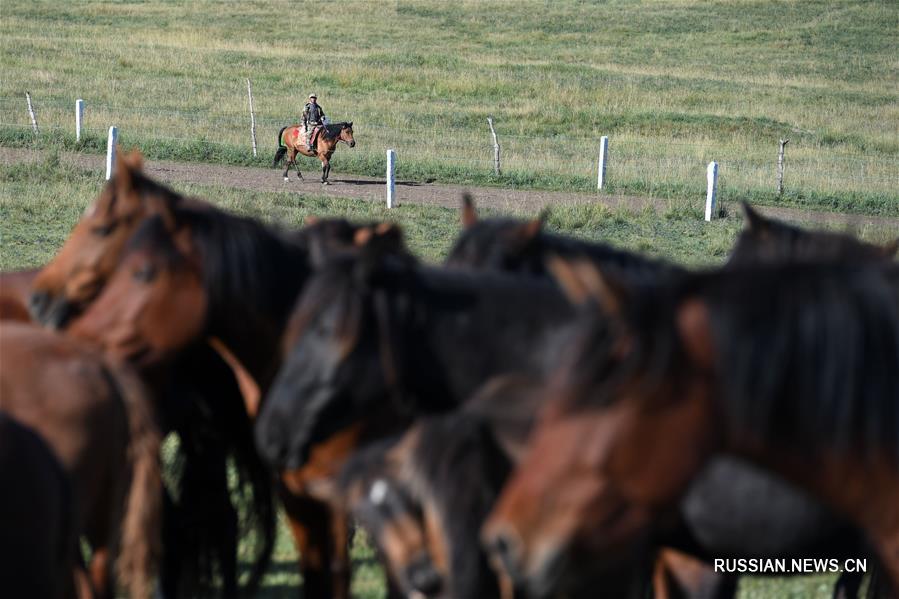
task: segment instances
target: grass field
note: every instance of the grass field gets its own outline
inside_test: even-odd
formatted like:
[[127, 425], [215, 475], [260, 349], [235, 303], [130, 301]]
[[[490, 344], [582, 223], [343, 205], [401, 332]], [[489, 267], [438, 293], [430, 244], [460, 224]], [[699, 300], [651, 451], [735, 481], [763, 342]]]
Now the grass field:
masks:
[[[46, 164], [0, 165], [0, 269], [5, 270], [37, 266], [48, 261], [63, 242], [74, 224], [102, 186], [102, 176], [49, 160]], [[554, 230], [590, 239], [604, 240], [622, 246], [696, 266], [719, 264], [725, 257], [742, 223], [737, 215], [707, 223], [702, 222], [699, 212], [674, 202], [660, 214], [649, 212], [635, 215], [594, 206], [560, 207], [552, 212], [548, 226]], [[438, 261], [446, 254], [459, 228], [457, 211], [428, 206], [403, 205], [389, 212], [380, 204], [283, 193], [254, 193], [227, 188], [180, 185], [176, 188], [183, 193], [212, 198], [223, 207], [287, 226], [299, 225], [306, 215], [342, 215], [357, 219], [391, 219], [401, 223], [413, 250], [428, 261]], [[830, 597], [830, 580], [827, 576], [786, 580], [766, 579], [746, 580], [741, 587], [741, 598], [792, 597]], [[273, 565], [261, 597], [293, 597], [300, 580], [295, 568], [295, 551], [282, 525]], [[384, 597], [383, 575], [366, 543], [361, 539], [354, 548], [355, 572], [353, 589], [355, 596], [370, 599]], [[879, 242], [888, 240], [895, 233], [879, 227], [869, 227], [858, 232], [866, 239]]]
[[[260, 163], [270, 160], [279, 127], [297, 119], [306, 93], [314, 89], [332, 118], [353, 120], [359, 142], [355, 150], [339, 149], [334, 171], [381, 174], [385, 147], [399, 150], [399, 176], [460, 182], [586, 190], [595, 186], [595, 159], [600, 134], [611, 136], [610, 191], [680, 198], [703, 194], [707, 161], [721, 162], [721, 197], [899, 216], [899, 41], [899, 6], [896, 2], [755, 0], [643, 2], [404, 2], [260, 3], [177, 2], [159, 3], [30, 2], [4, 1], [0, 23], [0, 144], [33, 144], [23, 92], [33, 95], [44, 145], [60, 142], [74, 148], [73, 105], [78, 96], [87, 102], [85, 151], [101, 151], [108, 125], [118, 124], [123, 144], [140, 146], [150, 157], [238, 163], [251, 163], [245, 77], [252, 77], [259, 123]], [[789, 138], [784, 198], [774, 196], [778, 139]], [[503, 176], [494, 176], [487, 115], [495, 117], [502, 147]]]

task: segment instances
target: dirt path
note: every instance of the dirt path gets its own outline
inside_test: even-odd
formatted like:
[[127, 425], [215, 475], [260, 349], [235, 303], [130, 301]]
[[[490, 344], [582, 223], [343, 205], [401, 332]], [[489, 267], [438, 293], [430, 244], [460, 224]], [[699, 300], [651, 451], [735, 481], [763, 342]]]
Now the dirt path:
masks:
[[[300, 181], [292, 172], [290, 182], [284, 181], [279, 170], [261, 168], [166, 161], [146, 161], [145, 170], [154, 177], [163, 181], [224, 186], [255, 191], [311, 194], [385, 202], [385, 179], [351, 175], [332, 174], [332, 185], [322, 186], [318, 181], [318, 169], [306, 171], [306, 180]], [[452, 208], [458, 207], [461, 194], [465, 191], [472, 192], [478, 205], [502, 212], [537, 214], [542, 208], [562, 204], [601, 203], [612, 208], [621, 208], [638, 213], [647, 207], [664, 208], [668, 203], [664, 199], [630, 196], [466, 186], [408, 181], [397, 181], [396, 196], [399, 203], [429, 204]], [[762, 213], [790, 221], [828, 223], [852, 227], [860, 227], [868, 225], [894, 227], [899, 231], [899, 218], [836, 213], [766, 206], [761, 208]], [[32, 149], [0, 147], [0, 161], [5, 163], [36, 162], [42, 159], [42, 153]], [[105, 156], [74, 153], [63, 153], [61, 158], [82, 168], [102, 171], [105, 167]]]

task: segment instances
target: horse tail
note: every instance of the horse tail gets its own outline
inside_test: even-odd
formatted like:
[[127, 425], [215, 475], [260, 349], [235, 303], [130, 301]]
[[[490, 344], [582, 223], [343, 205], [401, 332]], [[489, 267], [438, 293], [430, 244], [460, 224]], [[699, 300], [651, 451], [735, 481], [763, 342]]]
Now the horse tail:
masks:
[[278, 147], [273, 161], [272, 168], [276, 168], [280, 160], [283, 158], [287, 151], [287, 147], [282, 143], [283, 135], [284, 131], [290, 127], [286, 126], [279, 131], [277, 139]]
[[120, 395], [126, 411], [129, 437], [128, 450], [128, 460], [131, 466], [131, 482], [127, 497], [121, 532], [121, 550], [116, 566], [117, 576], [132, 597], [147, 597], [152, 589], [152, 578], [160, 553], [160, 542], [162, 481], [160, 463], [160, 435], [152, 408], [152, 398], [137, 376], [128, 369], [118, 367], [106, 369]]

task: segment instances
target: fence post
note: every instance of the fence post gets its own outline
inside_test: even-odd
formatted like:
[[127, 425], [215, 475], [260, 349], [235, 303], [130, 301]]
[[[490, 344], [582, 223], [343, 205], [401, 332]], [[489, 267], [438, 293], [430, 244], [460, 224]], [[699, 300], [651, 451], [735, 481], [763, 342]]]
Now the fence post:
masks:
[[713, 161], [708, 164], [707, 171], [707, 195], [705, 209], [705, 221], [710, 221], [713, 217], [715, 212], [717, 191], [718, 175], [718, 163]]
[[387, 157], [386, 182], [387, 202], [387, 208], [389, 209], [393, 208], [395, 196], [395, 173], [396, 153], [393, 149], [389, 149], [386, 151]]
[[598, 166], [597, 185], [597, 189], [602, 190], [605, 184], [608, 155], [608, 136], [602, 136], [600, 145]]
[[777, 193], [780, 197], [783, 193], [784, 160], [784, 155], [785, 147], [789, 141], [788, 139], [780, 139], [779, 143], [779, 147], [777, 167]]
[[246, 78], [248, 94], [250, 115], [251, 119], [251, 133], [252, 149], [254, 158], [257, 157], [257, 149], [256, 126], [254, 107], [250, 78]]
[[106, 181], [111, 178], [115, 166], [116, 154], [117, 132], [117, 127], [112, 126], [109, 128], [107, 148], [106, 173]]
[[84, 103], [83, 99], [77, 99], [75, 105], [76, 136], [76, 141], [80, 141], [82, 129], [84, 108]]
[[36, 116], [33, 107], [31, 97], [29, 92], [26, 92], [26, 97], [27, 107], [32, 125], [33, 131], [36, 136], [39, 134], [38, 123], [37, 125]]
[[493, 141], [494, 151], [494, 171], [496, 176], [499, 176], [501, 172], [500, 165], [500, 148], [494, 126], [493, 117], [487, 117], [488, 122], [491, 132]]

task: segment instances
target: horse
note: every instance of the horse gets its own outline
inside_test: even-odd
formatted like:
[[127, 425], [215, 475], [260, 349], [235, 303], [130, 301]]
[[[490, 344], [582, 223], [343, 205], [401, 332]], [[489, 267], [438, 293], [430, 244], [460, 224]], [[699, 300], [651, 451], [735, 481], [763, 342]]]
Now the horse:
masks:
[[650, 293], [613, 282], [585, 263], [578, 274], [604, 314], [587, 325], [581, 344], [555, 382], [553, 402], [543, 413], [526, 457], [513, 476], [484, 528], [484, 542], [512, 574], [533, 588], [545, 590], [557, 584], [577, 557], [589, 551], [600, 563], [634, 547], [680, 498], [710, 456], [722, 451], [733, 452], [805, 488], [850, 518], [869, 537], [895, 589], [899, 589], [896, 544], [899, 533], [899, 395], [899, 269], [873, 264], [794, 264], [699, 273]]
[[499, 581], [487, 562], [486, 554], [477, 547], [480, 527], [511, 468], [511, 462], [498, 445], [484, 422], [461, 411], [450, 414], [421, 419], [394, 444], [374, 443], [350, 459], [341, 476], [348, 505], [359, 521], [368, 529], [386, 557], [387, 569], [405, 597], [417, 592], [427, 597], [494, 597], [500, 594]]
[[500, 271], [551, 279], [551, 274], [547, 267], [547, 258], [551, 255], [566, 257], [583, 256], [624, 278], [636, 282], [651, 281], [681, 274], [685, 269], [671, 262], [650, 258], [605, 244], [586, 241], [550, 233], [543, 229], [547, 212], [532, 220], [497, 217], [479, 220], [472, 197], [466, 193], [463, 197], [462, 216], [463, 230], [454, 243], [444, 263], [449, 268], [482, 271]]
[[284, 126], [278, 133], [278, 149], [273, 159], [272, 168], [276, 168], [283, 157], [288, 156], [283, 175], [285, 181], [289, 181], [288, 174], [292, 163], [296, 168], [298, 178], [303, 179], [296, 157], [298, 153], [305, 156], [318, 158], [321, 163], [322, 172], [321, 183], [325, 185], [329, 185], [328, 177], [331, 169], [330, 160], [337, 147], [338, 142], [343, 141], [351, 148], [355, 147], [352, 122], [343, 122], [324, 125], [317, 137], [315, 148], [311, 153], [307, 148], [306, 135], [301, 125]]
[[747, 203], [743, 201], [742, 208], [746, 225], [736, 239], [727, 263], [730, 267], [738, 267], [749, 264], [780, 263], [786, 260], [793, 262], [841, 261], [887, 262], [893, 259], [899, 249], [899, 238], [881, 246], [861, 241], [850, 235], [835, 232], [807, 230], [763, 215]]
[[409, 423], [413, 416], [450, 410], [465, 401], [486, 379], [499, 374], [539, 370], [548, 353], [554, 351], [559, 329], [572, 319], [573, 309], [562, 293], [551, 283], [494, 273], [473, 274], [411, 264], [393, 256], [361, 255], [339, 257], [314, 273], [296, 307], [283, 343], [290, 348], [258, 418], [256, 430], [258, 448], [273, 468], [297, 468], [306, 462], [314, 445], [352, 427], [395, 429]]
[[[256, 388], [255, 398], [247, 403], [247, 412], [253, 417], [269, 379], [278, 366], [281, 330], [294, 300], [313, 266], [329, 253], [373, 238], [396, 249], [403, 246], [397, 228], [378, 225], [355, 225], [341, 219], [316, 219], [298, 232], [279, 231], [247, 218], [231, 215], [207, 205], [196, 205], [147, 219], [134, 235], [118, 268], [96, 301], [69, 329], [72, 334], [93, 341], [115, 356], [148, 367], [171, 361], [178, 365], [184, 348], [214, 337], [214, 345], [230, 364], [239, 363], [246, 376], [238, 375], [239, 380], [250, 381]], [[308, 596], [340, 596], [348, 593], [347, 567], [331, 577], [332, 565], [348, 560], [348, 555], [332, 560], [330, 556], [336, 552], [346, 553], [345, 547], [334, 543], [323, 522], [328, 520], [327, 507], [306, 496], [302, 488], [281, 486], [280, 494], [301, 552], [305, 586]]]
[[[189, 454], [180, 453], [188, 461], [172, 482], [180, 491], [180, 501], [176, 503], [168, 493], [165, 498], [164, 560], [160, 582], [166, 594], [202, 593], [202, 587], [218, 584], [213, 578], [218, 575], [226, 592], [237, 587], [237, 528], [208, 520], [213, 513], [228, 514], [228, 521], [238, 521], [228, 486], [227, 459], [234, 457], [239, 486], [251, 500], [245, 504], [252, 514], [240, 522], [255, 529], [255, 536], [262, 540], [255, 545], [254, 565], [245, 587], [251, 591], [262, 578], [274, 541], [274, 509], [271, 505], [271, 479], [255, 453], [246, 413], [233, 409], [243, 402], [229, 368], [210, 347], [199, 344], [185, 351], [161, 374], [133, 356], [128, 357], [154, 391], [164, 429], [177, 432], [182, 441], [197, 438], [180, 446], [184, 450], [193, 447]], [[129, 240], [145, 221], [155, 216], [171, 229], [173, 215], [181, 209], [206, 207], [205, 202], [184, 197], [141, 173], [141, 156], [136, 152], [120, 154], [115, 174], [81, 218], [59, 253], [35, 278], [29, 307], [36, 320], [52, 328], [66, 328], [94, 302], [119, 264]], [[186, 478], [194, 469], [205, 473], [204, 485], [195, 484], [200, 477]], [[228, 546], [234, 549], [230, 557], [223, 554]], [[184, 548], [185, 554], [179, 557], [177, 549]], [[215, 471], [215, 483], [208, 477]]]
[[113, 575], [128, 589], [131, 596], [141, 597], [149, 595], [154, 567], [157, 560], [161, 483], [159, 464], [159, 436], [149, 396], [135, 375], [122, 366], [114, 366], [76, 341], [26, 324], [4, 323], [0, 329], [0, 408], [8, 415], [40, 434], [55, 454], [73, 483], [76, 514], [73, 526], [75, 533], [84, 535], [92, 550], [89, 573], [94, 592], [101, 598], [114, 595]]
[[[691, 487], [680, 506], [677, 526], [658, 542], [679, 548], [663, 550], [660, 556], [682, 556], [658, 561], [661, 567], [688, 564], [688, 577], [675, 572], [655, 579], [667, 584], [696, 579], [697, 565], [683, 551], [702, 557], [728, 555], [744, 557], [777, 555], [783, 557], [812, 555], [815, 547], [859, 547], [859, 537], [847, 524], [804, 493], [742, 461], [720, 456]], [[552, 235], [542, 230], [545, 215], [529, 221], [506, 218], [479, 219], [472, 196], [464, 194], [461, 212], [463, 231], [447, 258], [448, 267], [478, 270], [502, 270], [528, 276], [549, 277], [554, 256], [577, 256], [636, 284], [685, 274], [682, 268], [662, 261], [651, 260], [601, 244]], [[736, 242], [730, 262], [796, 261], [816, 256], [862, 260], [879, 260], [890, 251], [845, 235], [805, 230], [761, 217], [745, 203], [748, 224]], [[721, 597], [736, 593], [735, 577], [715, 574], [708, 568], [700, 579], [705, 587], [714, 586]], [[538, 409], [512, 404], [508, 406], [509, 413], [518, 413], [518, 428], [529, 430]], [[861, 577], [846, 572], [838, 582], [835, 592], [853, 597]], [[509, 421], [506, 413], [498, 421]]]
[[77, 539], [76, 520], [71, 484], [61, 464], [45, 441], [33, 430], [0, 411], [0, 487], [8, 491], [0, 494], [0, 512], [4, 517], [3, 534], [0, 538], [0, 587], [11, 596], [36, 596], [57, 599], [89, 596], [89, 589], [84, 587], [85, 575], [76, 556]]

